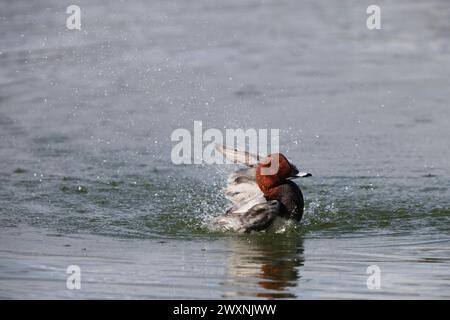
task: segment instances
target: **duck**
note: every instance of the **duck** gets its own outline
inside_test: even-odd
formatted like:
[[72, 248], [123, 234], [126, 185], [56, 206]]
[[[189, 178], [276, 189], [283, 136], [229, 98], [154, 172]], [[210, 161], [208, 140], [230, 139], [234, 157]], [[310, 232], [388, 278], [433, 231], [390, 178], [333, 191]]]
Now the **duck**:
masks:
[[222, 216], [216, 218], [215, 223], [221, 230], [245, 233], [265, 231], [276, 225], [276, 221], [291, 221], [300, 222], [303, 216], [304, 208], [304, 197], [300, 188], [292, 179], [310, 177], [311, 173], [300, 171], [283, 153], [275, 153], [264, 156], [257, 155], [220, 145], [216, 145], [217, 150], [234, 163], [244, 164], [245, 168], [240, 168], [228, 176], [226, 187], [223, 190], [226, 198], [233, 204]]

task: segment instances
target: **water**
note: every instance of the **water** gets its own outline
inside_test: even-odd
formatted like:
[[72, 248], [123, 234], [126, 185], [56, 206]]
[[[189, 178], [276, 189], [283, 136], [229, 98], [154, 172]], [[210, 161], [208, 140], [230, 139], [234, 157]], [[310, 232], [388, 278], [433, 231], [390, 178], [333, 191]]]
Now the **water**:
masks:
[[[450, 61], [450, 6], [444, 0], [379, 2], [382, 9], [382, 31], [368, 31], [365, 25], [367, 3], [348, 1], [337, 3], [311, 1], [195, 1], [78, 1], [82, 14], [82, 31], [67, 31], [65, 5], [53, 0], [33, 1], [0, 1], [0, 298], [260, 298], [450, 298], [450, 129], [449, 87]], [[220, 192], [231, 169], [227, 166], [177, 166], [170, 164], [171, 132], [180, 127], [193, 130], [193, 120], [203, 121], [204, 128], [280, 128], [281, 150], [302, 169], [313, 173], [313, 177], [299, 182], [306, 199], [305, 218], [300, 226], [288, 226], [283, 233], [239, 235], [214, 232], [207, 226], [212, 217], [222, 214], [228, 206]], [[66, 290], [66, 268], [74, 263], [82, 269], [82, 290]], [[368, 290], [366, 269], [371, 264], [381, 269], [381, 290]]]

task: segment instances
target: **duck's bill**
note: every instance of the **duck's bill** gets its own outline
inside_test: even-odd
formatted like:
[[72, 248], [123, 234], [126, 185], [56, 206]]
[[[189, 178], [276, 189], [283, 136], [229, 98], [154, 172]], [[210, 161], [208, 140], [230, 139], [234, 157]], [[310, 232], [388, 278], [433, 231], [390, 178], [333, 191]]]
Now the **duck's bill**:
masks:
[[303, 178], [312, 176], [312, 174], [307, 172], [300, 172], [296, 173], [297, 174], [291, 176], [290, 179]]

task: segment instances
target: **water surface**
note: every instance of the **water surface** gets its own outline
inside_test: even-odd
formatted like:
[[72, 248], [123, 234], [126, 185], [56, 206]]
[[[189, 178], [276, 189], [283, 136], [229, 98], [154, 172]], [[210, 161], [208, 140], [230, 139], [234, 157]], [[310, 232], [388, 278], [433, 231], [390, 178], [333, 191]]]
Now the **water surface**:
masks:
[[[379, 2], [382, 9], [382, 30], [371, 31], [366, 28], [366, 2], [356, 1], [242, 1], [76, 1], [82, 11], [82, 31], [69, 31], [65, 26], [65, 5], [56, 0], [30, 1], [1, 1], [0, 16], [0, 298], [368, 298], [450, 298], [450, 110], [449, 106], [450, 42], [450, 6], [444, 0]], [[193, 130], [193, 121], [203, 121], [204, 128], [280, 128], [280, 149], [302, 169], [314, 173], [312, 178], [299, 181], [306, 199], [305, 218], [300, 226], [290, 226], [283, 232], [273, 234], [239, 235], [212, 232], [208, 226], [210, 219], [223, 213], [228, 205], [220, 191], [232, 166], [177, 166], [170, 164], [171, 132], [178, 127]], [[82, 290], [66, 290], [66, 267], [75, 263], [82, 269]], [[366, 269], [370, 265], [380, 266], [382, 278], [380, 290], [368, 290]]]

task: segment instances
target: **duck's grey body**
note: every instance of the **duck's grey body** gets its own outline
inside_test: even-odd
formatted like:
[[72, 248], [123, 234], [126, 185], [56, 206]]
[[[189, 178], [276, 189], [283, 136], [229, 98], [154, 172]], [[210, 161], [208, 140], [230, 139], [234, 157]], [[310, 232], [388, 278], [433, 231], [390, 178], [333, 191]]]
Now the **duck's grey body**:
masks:
[[216, 219], [216, 223], [221, 229], [230, 231], [243, 232], [259, 231], [265, 229], [270, 226], [280, 208], [278, 201], [272, 201], [268, 202], [259, 188], [256, 182], [256, 171], [254, 167], [241, 169], [231, 174], [228, 178], [226, 187], [224, 191], [226, 198], [231, 201], [232, 207], [228, 209], [225, 215]]
[[277, 214], [280, 210], [279, 206], [280, 206], [279, 202], [275, 200], [276, 201], [271, 201], [254, 205], [248, 210], [244, 212], [236, 212], [234, 211], [228, 212], [223, 216], [217, 219], [216, 223], [220, 226], [222, 230], [232, 231], [246, 233], [254, 231], [260, 231], [269, 228], [277, 217]]

